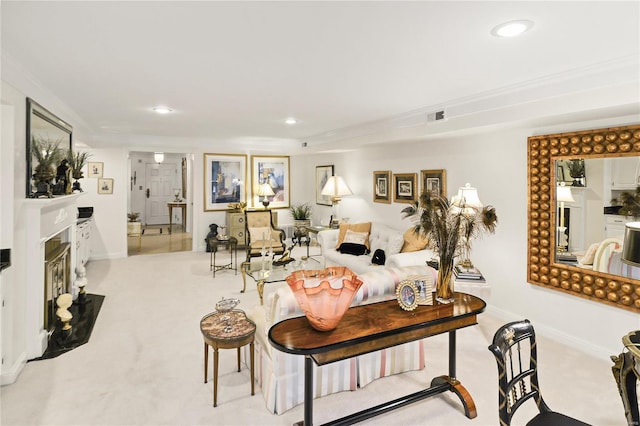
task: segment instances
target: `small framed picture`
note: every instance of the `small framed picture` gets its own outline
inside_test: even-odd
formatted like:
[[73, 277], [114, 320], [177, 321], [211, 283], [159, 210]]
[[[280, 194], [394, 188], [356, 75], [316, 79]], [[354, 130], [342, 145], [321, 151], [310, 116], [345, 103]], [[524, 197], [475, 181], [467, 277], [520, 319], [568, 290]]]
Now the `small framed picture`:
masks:
[[432, 276], [426, 275], [414, 275], [406, 277], [406, 279], [413, 282], [415, 286], [418, 291], [418, 305], [423, 306], [429, 305], [433, 305], [433, 280]]
[[422, 187], [421, 194], [428, 193], [439, 195], [445, 198], [447, 197], [446, 184], [446, 172], [443, 168], [438, 170], [421, 170], [421, 179]]
[[415, 310], [418, 305], [418, 301], [419, 291], [415, 284], [413, 280], [404, 280], [400, 282], [396, 288], [396, 297], [400, 306], [403, 310], [410, 311]]
[[102, 178], [103, 174], [103, 162], [88, 162], [87, 165], [87, 177], [90, 178]]
[[390, 171], [373, 171], [373, 201], [380, 203], [391, 203], [390, 179], [391, 173]]
[[413, 203], [417, 198], [416, 183], [417, 177], [417, 173], [406, 173], [404, 174], [394, 174], [394, 202], [403, 203]]
[[98, 178], [98, 194], [112, 194], [113, 192], [113, 178]]
[[326, 165], [324, 166], [316, 166], [316, 204], [323, 205], [331, 206], [332, 204], [331, 197], [327, 195], [322, 195], [321, 192], [329, 178], [334, 175], [334, 165]]

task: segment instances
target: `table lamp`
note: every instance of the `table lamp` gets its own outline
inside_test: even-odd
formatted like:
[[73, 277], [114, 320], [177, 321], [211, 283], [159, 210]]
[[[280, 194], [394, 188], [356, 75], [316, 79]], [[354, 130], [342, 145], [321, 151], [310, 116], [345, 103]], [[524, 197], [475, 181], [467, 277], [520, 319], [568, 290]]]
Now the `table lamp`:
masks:
[[350, 195], [354, 194], [352, 192], [342, 177], [338, 176], [331, 176], [327, 181], [321, 191], [321, 195], [329, 196], [331, 200], [334, 211], [334, 215], [330, 225], [331, 227], [335, 227], [338, 222], [338, 206], [343, 196]]
[[257, 194], [259, 197], [263, 197], [262, 199], [262, 203], [265, 208], [266, 209], [270, 203], [270, 201], [268, 197], [271, 196], [275, 195], [272, 188], [267, 182], [260, 184], [258, 190]]
[[[472, 217], [482, 210], [483, 206], [479, 198], [478, 193], [476, 188], [471, 187], [469, 183], [466, 183], [464, 187], [459, 187], [458, 192], [452, 199], [450, 207], [450, 211], [454, 214], [462, 214], [468, 217]], [[470, 259], [470, 235], [465, 231], [464, 240], [465, 258], [459, 263], [462, 268], [469, 269], [473, 269], [474, 266]]]
[[557, 252], [561, 253], [567, 251], [568, 242], [565, 242], [565, 233], [566, 229], [565, 222], [565, 202], [574, 202], [572, 195], [571, 188], [566, 186], [562, 181], [557, 188], [557, 199], [556, 201], [560, 203], [560, 219], [559, 224], [557, 227], [558, 231], [557, 236]]
[[630, 222], [625, 225], [625, 232], [622, 255], [622, 262], [635, 267], [640, 267], [640, 222]]

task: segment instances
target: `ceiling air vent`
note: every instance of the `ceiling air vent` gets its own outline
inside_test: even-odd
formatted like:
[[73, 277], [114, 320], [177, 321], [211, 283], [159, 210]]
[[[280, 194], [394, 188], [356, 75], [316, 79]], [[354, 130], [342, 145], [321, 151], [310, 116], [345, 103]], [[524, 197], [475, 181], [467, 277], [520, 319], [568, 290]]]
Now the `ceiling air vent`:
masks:
[[427, 116], [427, 122], [432, 122], [437, 121], [446, 120], [445, 115], [445, 110], [440, 110], [442, 111], [438, 111], [431, 113], [430, 112]]

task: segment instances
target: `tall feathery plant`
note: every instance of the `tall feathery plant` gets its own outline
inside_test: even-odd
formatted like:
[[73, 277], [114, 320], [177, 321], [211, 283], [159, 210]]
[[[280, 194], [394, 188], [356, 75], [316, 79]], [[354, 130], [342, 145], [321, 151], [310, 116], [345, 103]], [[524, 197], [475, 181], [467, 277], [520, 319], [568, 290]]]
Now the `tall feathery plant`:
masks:
[[62, 138], [54, 141], [44, 137], [36, 135], [32, 136], [32, 154], [37, 162], [33, 172], [34, 177], [37, 182], [44, 182], [49, 183], [56, 175], [55, 167], [64, 157], [59, 145], [63, 142]]
[[70, 148], [67, 153], [66, 159], [69, 161], [69, 165], [72, 169], [72, 177], [77, 180], [83, 178], [83, 173], [82, 169], [86, 163], [91, 154], [87, 152], [75, 152]]

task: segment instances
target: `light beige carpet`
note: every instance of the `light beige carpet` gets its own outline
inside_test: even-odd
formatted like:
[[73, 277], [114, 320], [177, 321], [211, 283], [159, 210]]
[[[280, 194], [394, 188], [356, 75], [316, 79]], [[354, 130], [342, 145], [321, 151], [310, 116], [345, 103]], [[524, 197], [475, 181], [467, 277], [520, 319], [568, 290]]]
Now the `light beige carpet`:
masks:
[[[242, 301], [238, 308], [248, 310], [259, 301], [253, 281], [247, 283], [248, 292], [241, 294], [242, 278], [231, 271], [218, 272], [214, 280], [209, 269], [209, 253], [180, 252], [89, 262], [87, 291], [107, 296], [88, 344], [54, 359], [28, 363], [14, 384], [1, 388], [0, 424], [6, 425], [290, 425], [304, 417], [302, 404], [279, 416], [267, 412], [259, 387], [251, 397], [249, 372], [245, 367], [239, 374], [235, 367], [235, 350], [221, 350], [218, 407], [212, 407], [213, 383], [203, 384], [203, 344], [198, 321], [213, 309], [220, 297], [237, 297]], [[497, 425], [497, 371], [494, 359], [487, 347], [501, 321], [484, 312], [478, 325], [458, 332], [457, 375], [475, 399], [479, 416], [473, 420], [467, 419], [457, 398], [451, 393], [439, 395], [363, 423], [374, 425]], [[594, 358], [539, 335], [539, 354], [541, 390], [548, 404], [554, 409], [599, 426], [625, 425], [623, 408], [607, 361]], [[437, 336], [427, 340], [427, 366], [425, 370], [381, 379], [355, 392], [344, 392], [316, 400], [314, 420], [318, 424], [420, 389], [434, 377], [447, 372], [447, 336]], [[526, 424], [526, 409], [512, 424]], [[300, 248], [295, 248], [294, 257], [301, 255]]]

